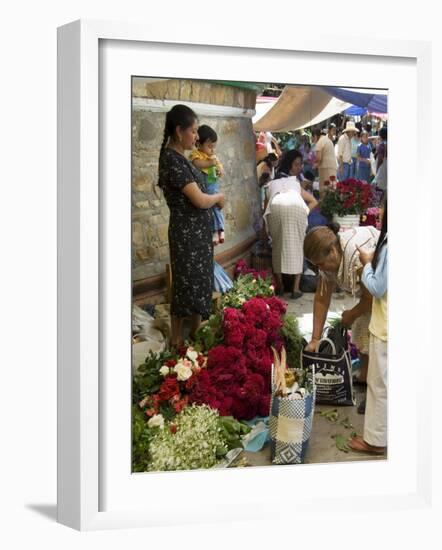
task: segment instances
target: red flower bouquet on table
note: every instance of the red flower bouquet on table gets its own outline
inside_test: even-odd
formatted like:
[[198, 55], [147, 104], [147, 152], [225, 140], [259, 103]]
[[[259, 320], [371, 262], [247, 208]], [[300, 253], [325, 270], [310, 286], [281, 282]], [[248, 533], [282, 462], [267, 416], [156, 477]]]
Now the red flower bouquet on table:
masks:
[[351, 178], [336, 184], [336, 188], [330, 186], [326, 186], [325, 194], [320, 203], [320, 209], [322, 214], [331, 220], [334, 216], [357, 215], [363, 214], [372, 204], [374, 197], [373, 191], [371, 185], [362, 181]]

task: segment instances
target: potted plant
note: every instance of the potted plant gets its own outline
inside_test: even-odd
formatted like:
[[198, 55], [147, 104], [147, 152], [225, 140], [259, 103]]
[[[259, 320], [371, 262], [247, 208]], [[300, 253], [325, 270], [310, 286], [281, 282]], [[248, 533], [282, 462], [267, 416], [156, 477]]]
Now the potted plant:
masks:
[[325, 182], [326, 190], [324, 195], [320, 202], [320, 212], [331, 221], [336, 221], [344, 228], [359, 225], [360, 217], [372, 204], [373, 196], [373, 192], [370, 184], [352, 178], [336, 183]]

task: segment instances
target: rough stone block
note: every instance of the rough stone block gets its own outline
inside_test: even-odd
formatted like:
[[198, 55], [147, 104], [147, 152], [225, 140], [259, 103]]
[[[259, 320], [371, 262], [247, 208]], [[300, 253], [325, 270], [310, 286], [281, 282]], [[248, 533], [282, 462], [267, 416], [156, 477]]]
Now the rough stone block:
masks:
[[175, 99], [179, 99], [180, 95], [180, 80], [178, 79], [172, 79], [167, 81], [167, 85], [164, 98], [167, 99], [173, 100]]
[[143, 227], [141, 223], [137, 222], [136, 222], [132, 224], [132, 241], [135, 248], [141, 248], [145, 246], [143, 232]]
[[162, 223], [164, 224], [159, 225], [156, 229], [159, 240], [162, 245], [167, 245], [168, 243], [168, 224], [166, 223]]
[[243, 156], [245, 161], [249, 161], [255, 162], [255, 147], [253, 143], [251, 142], [244, 142], [243, 145]]
[[156, 126], [147, 118], [143, 118], [140, 122], [138, 136], [140, 141], [149, 141], [154, 140], [158, 138], [158, 130]]
[[153, 256], [152, 251], [150, 248], [145, 248], [137, 250], [135, 254], [136, 258], [142, 262], [146, 262], [152, 259]]

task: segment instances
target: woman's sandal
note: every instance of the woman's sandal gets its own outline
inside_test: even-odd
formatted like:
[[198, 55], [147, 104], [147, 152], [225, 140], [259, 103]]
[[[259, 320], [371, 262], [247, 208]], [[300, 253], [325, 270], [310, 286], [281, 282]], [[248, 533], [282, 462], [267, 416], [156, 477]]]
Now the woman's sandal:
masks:
[[349, 440], [347, 445], [351, 450], [367, 454], [380, 455], [384, 455], [386, 448], [382, 447], [373, 446], [369, 444], [360, 436], [355, 436]]

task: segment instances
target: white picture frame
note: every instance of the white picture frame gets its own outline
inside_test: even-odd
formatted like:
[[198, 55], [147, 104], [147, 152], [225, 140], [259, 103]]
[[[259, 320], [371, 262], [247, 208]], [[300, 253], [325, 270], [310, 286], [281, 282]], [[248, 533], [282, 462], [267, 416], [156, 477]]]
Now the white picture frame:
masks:
[[[328, 37], [313, 40], [297, 32], [295, 37], [276, 36], [263, 46], [260, 40], [225, 39], [205, 44], [190, 43], [187, 34], [167, 36], [161, 28], [154, 30], [135, 24], [95, 21], [77, 21], [59, 28], [58, 37], [58, 522], [80, 530], [129, 527], [285, 516], [295, 509], [307, 514], [338, 502], [370, 510], [427, 507], [431, 497], [430, 456], [425, 452], [429, 438], [427, 411], [431, 409], [424, 387], [413, 387], [401, 377], [411, 377], [413, 361], [421, 360], [420, 374], [429, 379], [429, 332], [421, 334], [420, 348], [404, 353], [400, 345], [401, 338], [411, 341], [414, 332], [403, 323], [400, 290], [406, 288], [396, 269], [408, 247], [416, 247], [418, 261], [407, 282], [416, 289], [416, 301], [410, 303], [410, 315], [431, 315], [430, 240], [423, 238], [431, 224], [429, 212], [418, 212], [419, 230], [404, 243], [399, 234], [404, 222], [403, 210], [413, 206], [412, 186], [417, 165], [428, 164], [428, 153], [416, 135], [429, 135], [430, 44], [425, 42], [378, 40], [351, 42], [344, 38]], [[100, 88], [108, 77], [130, 74], [139, 59], [147, 76], [173, 76], [228, 79], [241, 64], [246, 80], [259, 81], [257, 68], [272, 59], [272, 77], [284, 72], [283, 62], [295, 55], [305, 60], [304, 76], [298, 83], [331, 84], [327, 71], [307, 82], [308, 67], [316, 60], [321, 64], [326, 57], [343, 71], [335, 71], [333, 85], [382, 87], [382, 76], [371, 75], [365, 85], [357, 64], [386, 63], [396, 67], [398, 75], [384, 76], [387, 83], [409, 72], [418, 87], [408, 89], [409, 143], [416, 145], [417, 155], [406, 167], [394, 164], [404, 143], [403, 98], [392, 92], [389, 112], [390, 234], [391, 281], [396, 283], [389, 293], [390, 306], [389, 355], [403, 364], [402, 375], [392, 368], [390, 406], [393, 402], [389, 457], [383, 466], [381, 462], [306, 466], [238, 469], [227, 472], [177, 472], [165, 474], [131, 475], [126, 466], [130, 445], [130, 426], [124, 413], [127, 395], [113, 401], [116, 411], [109, 411], [109, 401], [123, 391], [118, 377], [103, 375], [108, 369], [114, 374], [116, 357], [123, 366], [121, 373], [130, 378], [130, 355], [126, 355], [130, 332], [130, 287], [121, 291], [127, 278], [127, 265], [110, 277], [108, 266], [121, 256], [130, 254], [130, 227], [127, 223], [128, 194], [123, 186], [110, 185], [102, 189], [108, 178], [126, 177], [130, 188], [130, 153], [127, 149], [127, 125], [130, 133], [130, 95], [114, 120], [121, 132], [99, 133], [109, 101], [121, 102], [126, 89], [113, 90], [114, 99], [100, 97]], [[383, 491], [376, 485], [340, 490], [338, 481], [348, 471], [388, 480]], [[177, 485], [194, 499], [186, 512], [167, 502], [160, 493]], [[233, 492], [232, 503], [225, 492], [213, 505], [201, 506], [197, 518], [193, 511], [198, 503], [206, 503], [208, 485], [222, 492], [227, 483]], [[203, 59], [216, 54], [222, 62], [211, 72], [183, 62], [198, 54]], [[409, 456], [398, 456], [405, 443], [397, 413], [409, 410]], [[145, 492], [147, 486], [157, 504], [141, 506], [131, 491]], [[100, 165], [104, 137], [115, 168], [111, 173], [107, 164]], [[270, 487], [280, 487], [282, 482], [300, 488], [300, 492], [277, 494]], [[109, 442], [104, 426], [111, 421], [115, 437]], [[124, 340], [121, 347], [108, 351], [114, 340]], [[115, 445], [117, 441], [126, 454], [120, 459]], [[115, 297], [110, 316], [110, 293]], [[256, 491], [256, 482], [260, 480], [264, 487]], [[250, 60], [246, 67], [242, 62], [246, 55]], [[163, 61], [174, 58], [169, 68]], [[352, 74], [346, 74], [346, 67], [353, 67]], [[109, 226], [109, 216], [118, 228]], [[122, 154], [113, 156], [116, 146]], [[404, 182], [399, 194], [397, 182]], [[391, 207], [400, 200], [401, 208]]]

